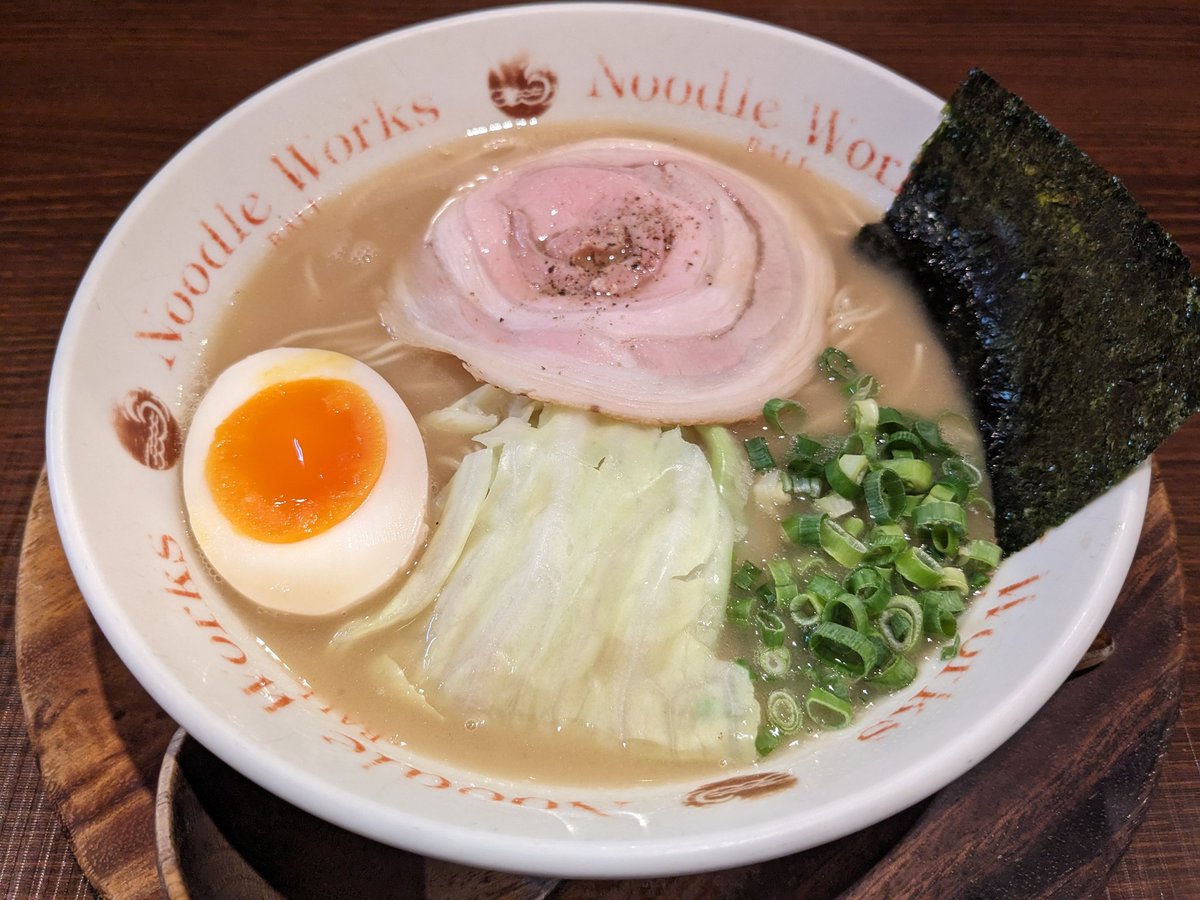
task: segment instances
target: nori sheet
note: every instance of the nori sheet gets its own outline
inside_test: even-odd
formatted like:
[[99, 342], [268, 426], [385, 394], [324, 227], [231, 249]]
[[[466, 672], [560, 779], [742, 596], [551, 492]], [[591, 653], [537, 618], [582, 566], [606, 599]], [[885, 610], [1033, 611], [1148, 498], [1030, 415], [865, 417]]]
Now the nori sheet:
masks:
[[1008, 554], [1022, 549], [1126, 476], [1200, 407], [1200, 283], [1189, 274], [1189, 261], [1162, 227], [1151, 220], [1123, 186], [1020, 99], [978, 69], [956, 91], [883, 221], [862, 229], [858, 246], [901, 267], [913, 278], [976, 405], [995, 500], [997, 540]]

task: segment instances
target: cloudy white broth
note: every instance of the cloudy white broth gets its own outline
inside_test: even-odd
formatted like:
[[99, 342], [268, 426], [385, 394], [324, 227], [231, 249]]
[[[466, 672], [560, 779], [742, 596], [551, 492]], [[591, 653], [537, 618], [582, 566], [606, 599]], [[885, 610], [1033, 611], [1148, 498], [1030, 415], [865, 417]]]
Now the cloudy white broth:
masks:
[[[882, 386], [878, 403], [928, 418], [970, 423], [969, 405], [917, 301], [900, 281], [854, 255], [851, 238], [873, 214], [849, 192], [812, 174], [736, 145], [677, 131], [604, 123], [542, 124], [440, 145], [333, 197], [322, 198], [316, 213], [275, 248], [238, 292], [204, 351], [203, 370], [214, 376], [245, 357], [271, 347], [310, 347], [342, 352], [368, 364], [389, 382], [417, 420], [457, 402], [480, 384], [454, 355], [398, 342], [383, 324], [396, 275], [411, 268], [423, 252], [430, 223], [450, 197], [462, 188], [555, 147], [616, 134], [675, 145], [714, 160], [798, 207], [817, 227], [836, 280], [831, 305], [822, 318], [823, 345], [837, 346]], [[383, 609], [409, 576], [403, 572], [361, 602], [332, 616], [296, 616], [265, 608], [223, 585], [229, 605], [270, 652], [324, 701], [381, 737], [431, 757], [503, 778], [597, 785], [688, 778], [751, 762], [722, 753], [677, 753], [645, 741], [615, 739], [587, 721], [540, 721], [460, 710], [418, 675], [437, 602], [410, 619], [347, 642], [334, 639], [347, 624]], [[750, 491], [746, 533], [739, 532], [730, 569], [747, 559], [762, 568], [772, 558], [799, 558], [798, 550], [779, 525], [785, 514], [775, 493], [763, 488]], [[841, 386], [815, 372], [793, 396], [804, 409], [802, 431], [816, 437], [847, 434], [847, 395]], [[468, 438], [421, 426], [429, 468], [429, 526], [436, 533], [441, 496], [467, 453], [480, 448]], [[715, 657], [728, 662], [753, 656], [753, 630], [726, 620], [724, 602], [708, 611], [704, 628], [719, 629]], [[738, 443], [772, 431], [759, 416], [729, 425]], [[981, 460], [978, 438], [961, 426], [951, 435], [967, 459]], [[807, 720], [782, 743], [809, 741], [821, 727]], [[875, 688], [851, 686], [857, 708], [870, 704]], [[624, 562], [618, 557], [597, 568], [600, 585]], [[972, 533], [988, 537], [988, 521], [972, 515]], [[619, 532], [627, 523], [595, 520], [593, 528]], [[696, 428], [680, 428], [686, 443], [703, 444]], [[756, 684], [757, 702], [765, 703], [772, 685]], [[910, 655], [915, 659], [936, 648], [923, 641]], [[397, 686], [395, 671], [410, 673], [408, 686]], [[621, 659], [600, 662], [604, 669], [621, 667]]]

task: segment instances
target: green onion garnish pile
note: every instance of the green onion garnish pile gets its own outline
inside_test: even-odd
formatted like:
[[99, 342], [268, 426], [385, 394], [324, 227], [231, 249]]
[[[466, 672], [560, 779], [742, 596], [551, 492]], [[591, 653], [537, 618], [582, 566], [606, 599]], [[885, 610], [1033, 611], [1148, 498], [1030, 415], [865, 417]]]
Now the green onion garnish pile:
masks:
[[920, 645], [929, 640], [944, 642], [942, 657], [951, 659], [958, 646], [957, 617], [970, 597], [986, 586], [1002, 555], [997, 543], [968, 536], [969, 509], [991, 510], [980, 493], [981, 472], [943, 439], [937, 422], [914, 417], [876, 402], [880, 387], [875, 377], [860, 374], [846, 353], [829, 347], [818, 362], [823, 375], [842, 385], [849, 400], [850, 435], [838, 440], [818, 440], [790, 429], [802, 412], [793, 401], [771, 400], [764, 408], [764, 417], [776, 438], [755, 437], [745, 442], [751, 468], [762, 473], [777, 470], [781, 485], [794, 499], [780, 525], [797, 552], [756, 565], [748, 561], [735, 568], [726, 618], [754, 635], [754, 651], [741, 661], [759, 686], [765, 715], [756, 742], [763, 756], [807, 726], [818, 729], [841, 728], [853, 721], [855, 695], [898, 690], [913, 682]]

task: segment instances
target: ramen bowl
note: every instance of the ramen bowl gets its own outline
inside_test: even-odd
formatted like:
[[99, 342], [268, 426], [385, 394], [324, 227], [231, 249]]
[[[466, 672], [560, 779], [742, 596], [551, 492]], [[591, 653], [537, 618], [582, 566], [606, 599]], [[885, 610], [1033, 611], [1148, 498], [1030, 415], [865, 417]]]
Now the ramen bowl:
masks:
[[94, 617], [126, 665], [163, 709], [216, 755], [281, 798], [346, 829], [414, 852], [484, 867], [566, 877], [656, 876], [728, 867], [791, 853], [866, 827], [928, 796], [983, 759], [1028, 720], [1067, 677], [1108, 615], [1133, 557], [1150, 483], [1145, 467], [1034, 545], [1005, 561], [987, 591], [960, 617], [961, 644], [951, 659], [928, 659], [912, 685], [866, 709], [854, 723], [740, 768], [620, 786], [514, 778], [469, 768], [380, 736], [286, 669], [233, 610], [189, 535], [180, 476], [182, 437], [195, 384], [206, 379], [206, 350], [231, 305], [254, 302], [238, 292], [254, 270], [318, 217], [323, 204], [365, 180], [450, 140], [555, 122], [598, 121], [667, 126], [740, 144], [779, 163], [818, 172], [882, 212], [938, 118], [941, 100], [887, 70], [819, 40], [754, 22], [685, 9], [635, 5], [557, 4], [502, 9], [438, 21], [379, 37], [315, 63], [247, 100], [197, 137], [149, 183], [113, 228], [79, 287], [62, 335], [51, 381], [47, 444], [51, 494], [67, 557]]

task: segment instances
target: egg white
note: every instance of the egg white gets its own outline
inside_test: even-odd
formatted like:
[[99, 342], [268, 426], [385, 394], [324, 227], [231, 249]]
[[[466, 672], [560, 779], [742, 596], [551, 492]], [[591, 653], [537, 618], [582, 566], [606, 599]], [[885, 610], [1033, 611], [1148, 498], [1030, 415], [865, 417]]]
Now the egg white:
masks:
[[[183, 458], [183, 490], [191, 528], [197, 543], [221, 577], [240, 593], [263, 607], [312, 617], [337, 613], [370, 595], [408, 565], [425, 536], [428, 493], [428, 465], [422, 437], [407, 406], [382, 376], [360, 361], [331, 351], [296, 348], [276, 348], [252, 355], [231, 366], [217, 378], [196, 409], [186, 439]], [[290, 543], [266, 543], [242, 533], [221, 513], [204, 474], [206, 460], [218, 426], [250, 397], [273, 384], [307, 378], [329, 378], [350, 381], [365, 390], [381, 412], [386, 438], [385, 457], [377, 483], [358, 508], [342, 521], [314, 536]]]

